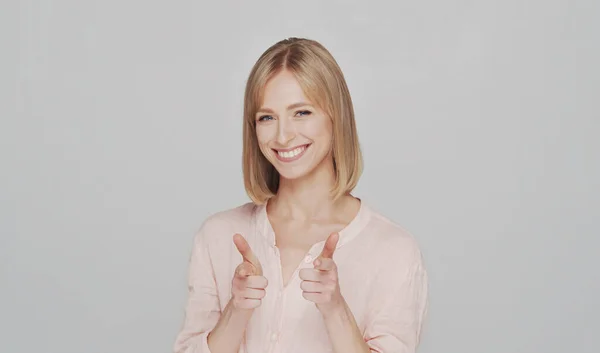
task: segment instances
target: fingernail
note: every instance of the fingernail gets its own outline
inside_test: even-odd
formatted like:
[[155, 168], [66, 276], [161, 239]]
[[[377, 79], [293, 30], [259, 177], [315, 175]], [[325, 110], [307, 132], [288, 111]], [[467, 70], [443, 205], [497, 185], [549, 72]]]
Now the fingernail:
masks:
[[315, 266], [319, 266], [321, 263], [322, 262], [318, 259], [316, 260], [315, 260], [314, 264]]

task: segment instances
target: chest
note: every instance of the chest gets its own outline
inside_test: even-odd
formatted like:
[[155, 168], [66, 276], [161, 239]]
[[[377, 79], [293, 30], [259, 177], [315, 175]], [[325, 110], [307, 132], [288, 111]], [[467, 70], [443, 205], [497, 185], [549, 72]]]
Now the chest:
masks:
[[311, 262], [319, 255], [315, 253], [313, 257], [307, 257], [310, 250], [315, 244], [326, 240], [329, 235], [333, 232], [339, 231], [344, 226], [341, 224], [330, 223], [300, 222], [289, 222], [273, 220], [271, 223], [275, 234], [276, 243], [279, 253], [279, 259], [281, 263], [281, 272], [284, 288], [288, 284], [295, 271], [303, 261], [307, 261]]

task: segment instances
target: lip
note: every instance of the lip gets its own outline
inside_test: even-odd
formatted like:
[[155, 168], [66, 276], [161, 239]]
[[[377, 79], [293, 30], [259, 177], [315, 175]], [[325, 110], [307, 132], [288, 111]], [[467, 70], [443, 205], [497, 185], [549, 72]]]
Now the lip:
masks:
[[[286, 162], [292, 162], [302, 157], [311, 144], [306, 144], [302, 145], [296, 146], [292, 148], [282, 149], [273, 149], [274, 152], [276, 157], [279, 161]], [[303, 150], [298, 154], [292, 157], [287, 158], [280, 155], [279, 152], [289, 152], [299, 148], [303, 148]]]

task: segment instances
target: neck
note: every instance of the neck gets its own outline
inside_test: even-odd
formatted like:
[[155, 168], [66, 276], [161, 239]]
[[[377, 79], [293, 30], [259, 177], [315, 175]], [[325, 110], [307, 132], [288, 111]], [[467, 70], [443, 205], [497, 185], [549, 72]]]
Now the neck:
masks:
[[332, 162], [324, 163], [310, 174], [298, 179], [293, 180], [282, 178], [280, 180], [277, 195], [272, 198], [269, 202], [269, 208], [272, 213], [278, 217], [288, 218], [301, 220], [316, 219], [327, 219], [337, 212], [343, 197], [339, 200], [334, 201], [330, 194], [330, 192], [335, 182], [335, 175]]

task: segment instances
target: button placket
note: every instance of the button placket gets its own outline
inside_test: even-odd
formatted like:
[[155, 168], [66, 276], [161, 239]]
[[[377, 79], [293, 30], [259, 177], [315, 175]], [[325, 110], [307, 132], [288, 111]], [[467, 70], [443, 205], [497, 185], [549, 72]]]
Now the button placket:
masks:
[[309, 254], [305, 256], [304, 261], [304, 262], [308, 264], [309, 263], [310, 263], [314, 260], [314, 256], [313, 258], [312, 254]]

